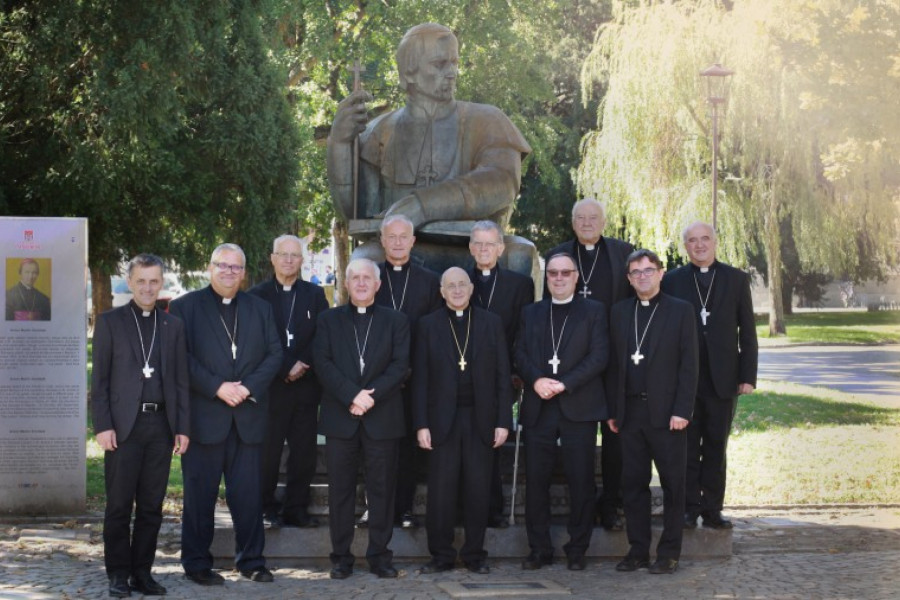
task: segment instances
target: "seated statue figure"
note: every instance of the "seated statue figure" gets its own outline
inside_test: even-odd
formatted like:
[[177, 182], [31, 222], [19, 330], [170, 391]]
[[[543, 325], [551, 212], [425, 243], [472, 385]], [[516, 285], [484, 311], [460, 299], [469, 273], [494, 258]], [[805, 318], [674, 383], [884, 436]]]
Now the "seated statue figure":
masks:
[[[458, 69], [458, 41], [449, 28], [428, 22], [409, 29], [401, 40], [396, 53], [400, 83], [407, 92], [407, 105], [369, 121], [365, 104], [373, 98], [365, 89], [354, 92], [340, 102], [328, 141], [328, 175], [333, 201], [340, 217], [348, 221], [350, 235], [364, 243], [354, 251], [353, 256], [384, 260], [377, 238], [381, 219], [394, 214], [405, 214], [415, 225], [417, 239], [413, 258], [420, 264], [438, 272], [470, 260], [466, 245], [473, 222], [489, 218], [505, 229], [521, 184], [521, 161], [532, 150], [515, 125], [497, 107], [455, 100], [454, 94]], [[530, 275], [537, 262], [532, 242], [517, 236], [505, 237], [507, 267]], [[358, 139], [358, 175], [354, 183], [354, 139]]]

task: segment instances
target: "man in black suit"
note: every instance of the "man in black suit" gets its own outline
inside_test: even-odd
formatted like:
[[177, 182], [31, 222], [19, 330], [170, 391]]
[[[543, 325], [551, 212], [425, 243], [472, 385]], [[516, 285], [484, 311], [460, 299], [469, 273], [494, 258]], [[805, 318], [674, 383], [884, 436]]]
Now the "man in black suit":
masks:
[[[575, 257], [579, 276], [578, 295], [604, 303], [609, 317], [609, 310], [617, 302], [634, 294], [627, 282], [624, 265], [626, 258], [635, 249], [630, 243], [601, 235], [606, 225], [605, 205], [593, 198], [585, 198], [575, 203], [572, 210], [572, 226], [577, 238], [560, 245], [550, 251], [546, 257], [562, 252], [568, 253]], [[622, 454], [621, 442], [618, 435], [611, 431], [605, 422], [601, 422], [601, 443], [602, 493], [598, 506], [602, 526], [609, 531], [618, 531], [622, 529], [622, 522], [618, 515], [618, 508], [621, 504]], [[544, 298], [549, 297], [548, 285], [545, 280]]]
[[[375, 303], [404, 313], [409, 319], [411, 330], [411, 340], [415, 340], [416, 325], [419, 318], [436, 310], [442, 306], [438, 274], [412, 263], [411, 253], [415, 240], [413, 223], [405, 215], [394, 215], [384, 219], [381, 225], [381, 240], [386, 260], [381, 266], [381, 283], [375, 298]], [[403, 393], [404, 409], [407, 431], [399, 443], [399, 461], [396, 487], [394, 525], [406, 528], [417, 528], [419, 523], [412, 513], [418, 476], [425, 468], [425, 458], [416, 441], [416, 433], [411, 426], [412, 397], [409, 386], [404, 386]], [[364, 527], [368, 518], [365, 514], [360, 524]], [[415, 352], [413, 343], [411, 354]]]
[[458, 555], [470, 571], [477, 574], [489, 574], [484, 547], [485, 532], [488, 522], [493, 449], [500, 447], [507, 439], [512, 420], [510, 397], [512, 392], [507, 348], [500, 317], [469, 304], [474, 289], [468, 274], [459, 267], [451, 267], [441, 277], [441, 292], [447, 306], [420, 319], [417, 330], [416, 353], [413, 357], [413, 424], [420, 447], [431, 452], [428, 479], [426, 525], [431, 561], [422, 568], [423, 574], [452, 570], [458, 554], [453, 546], [457, 501], [462, 485], [465, 540]]
[[351, 549], [354, 533], [354, 514], [356, 502], [356, 485], [361, 453], [364, 462], [369, 512], [369, 542], [366, 555], [371, 571], [380, 578], [396, 578], [398, 574], [392, 563], [392, 552], [387, 548], [392, 536], [398, 441], [406, 431], [401, 387], [408, 374], [410, 337], [408, 318], [401, 313], [375, 304], [375, 295], [380, 283], [378, 265], [368, 259], [355, 259], [348, 264], [345, 282], [350, 298], [350, 304], [323, 312], [319, 317], [314, 344], [317, 374], [324, 389], [318, 431], [326, 437], [326, 454], [329, 490], [329, 512], [332, 547], [330, 578], [345, 579], [352, 574], [354, 559]]
[[698, 515], [703, 516], [703, 526], [718, 529], [731, 529], [732, 523], [722, 517], [726, 480], [726, 449], [739, 395], [752, 393], [757, 382], [758, 347], [748, 274], [716, 260], [717, 236], [710, 224], [696, 222], [684, 229], [682, 239], [691, 263], [666, 274], [662, 283], [662, 291], [693, 304], [697, 317], [699, 348], [699, 379], [693, 419], [687, 430], [686, 502], [684, 520], [685, 528], [696, 528]]
[[[318, 521], [309, 515], [310, 485], [315, 475], [317, 459], [317, 437], [316, 428], [321, 389], [314, 370], [313, 340], [317, 316], [329, 308], [322, 288], [299, 278], [303, 260], [301, 240], [294, 235], [282, 235], [274, 240], [271, 258], [275, 277], [252, 288], [249, 292], [266, 300], [272, 307], [283, 351], [281, 367], [269, 387], [269, 412], [267, 433], [263, 444], [262, 481], [264, 522], [270, 526], [317, 527]], [[286, 440], [289, 450], [286, 468], [286, 484], [283, 502], [279, 505], [275, 495], [278, 484], [281, 459]]]
[[212, 571], [213, 559], [209, 549], [214, 535], [214, 514], [220, 481], [224, 475], [227, 501], [234, 525], [236, 544], [236, 567], [242, 576], [257, 582], [271, 582], [274, 578], [265, 565], [260, 472], [261, 454], [268, 418], [268, 387], [282, 363], [281, 344], [270, 305], [263, 300], [239, 290], [245, 274], [245, 255], [236, 244], [222, 244], [213, 251], [209, 268], [211, 283], [209, 287], [186, 294], [171, 303], [170, 311], [184, 320], [186, 326], [188, 359], [190, 365], [192, 444], [182, 461], [184, 480], [184, 501], [181, 562], [188, 578], [201, 585], [223, 585], [223, 577]]
[[[661, 261], [655, 253], [641, 249], [631, 254], [627, 261], [628, 279], [636, 291], [637, 299], [626, 299], [616, 304], [611, 311], [611, 350], [606, 382], [607, 394], [612, 408], [608, 426], [621, 435], [623, 451], [623, 490], [626, 527], [630, 549], [627, 555], [616, 567], [618, 571], [632, 571], [649, 566], [650, 574], [675, 573], [681, 553], [685, 474], [686, 430], [692, 413], [697, 384], [697, 339], [692, 308], [689, 304], [660, 292], [660, 282], [664, 273]], [[650, 566], [649, 559], [651, 536], [651, 462], [655, 463], [664, 495], [664, 528], [657, 546], [657, 560]]]
[[[529, 277], [499, 266], [498, 262], [505, 249], [502, 232], [497, 224], [492, 221], [478, 221], [473, 225], [470, 236], [469, 249], [475, 261], [470, 277], [474, 285], [471, 303], [500, 316], [506, 337], [510, 367], [514, 365], [514, 345], [522, 308], [534, 301], [534, 281]], [[509, 524], [503, 513], [504, 504], [499, 459], [500, 451], [493, 451], [490, 501], [489, 526], [503, 528]], [[523, 386], [521, 378], [513, 371], [513, 388], [521, 390]], [[515, 398], [511, 395], [508, 402], [513, 403]]]
[[[93, 338], [92, 413], [97, 442], [104, 451], [106, 502], [104, 521], [104, 552], [106, 569], [110, 582], [109, 594], [115, 597], [128, 597], [132, 588], [144, 595], [163, 595], [167, 590], [151, 577], [162, 516], [162, 507], [169, 475], [172, 451], [182, 455], [189, 447], [189, 381], [183, 321], [156, 308], [156, 301], [163, 285], [164, 264], [158, 256], [140, 253], [128, 263], [127, 282], [134, 299], [127, 305], [102, 314], [98, 319]], [[133, 532], [130, 527], [133, 506], [135, 514]]]
[[570, 570], [582, 570], [586, 567], [584, 555], [590, 543], [594, 524], [596, 434], [598, 421], [608, 417], [602, 377], [609, 356], [609, 344], [606, 309], [601, 303], [585, 299], [575, 293], [578, 275], [575, 259], [566, 253], [550, 257], [545, 266], [551, 298], [526, 306], [523, 310], [516, 342], [516, 364], [526, 387], [520, 417], [525, 432], [526, 482], [526, 529], [531, 552], [522, 564], [523, 569], [536, 569], [552, 563], [553, 555], [550, 534], [550, 486], [558, 440], [570, 495], [569, 541], [564, 547]]

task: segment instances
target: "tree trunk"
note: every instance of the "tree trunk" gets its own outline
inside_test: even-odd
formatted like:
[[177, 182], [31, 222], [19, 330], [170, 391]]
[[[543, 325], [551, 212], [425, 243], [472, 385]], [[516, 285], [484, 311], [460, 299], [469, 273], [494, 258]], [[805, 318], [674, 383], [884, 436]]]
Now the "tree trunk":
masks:
[[350, 252], [350, 239], [348, 233], [347, 223], [339, 219], [335, 219], [333, 227], [333, 234], [335, 249], [335, 283], [334, 292], [335, 304], [339, 306], [347, 303], [346, 288], [344, 282], [346, 269], [349, 262]]
[[110, 274], [98, 269], [92, 269], [90, 272], [91, 277], [92, 295], [92, 311], [90, 317], [90, 321], [93, 327], [97, 320], [98, 316], [112, 308], [112, 296]]
[[776, 198], [775, 186], [773, 182], [768, 195], [768, 206], [765, 218], [765, 241], [767, 256], [769, 291], [771, 306], [769, 314], [769, 337], [775, 337], [786, 334], [784, 318], [784, 300], [782, 294], [782, 264], [780, 231]]

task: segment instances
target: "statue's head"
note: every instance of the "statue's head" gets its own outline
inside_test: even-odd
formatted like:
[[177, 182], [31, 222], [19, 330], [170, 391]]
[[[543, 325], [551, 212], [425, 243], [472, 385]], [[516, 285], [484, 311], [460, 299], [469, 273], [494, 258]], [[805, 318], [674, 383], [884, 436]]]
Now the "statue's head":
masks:
[[450, 29], [442, 25], [431, 23], [424, 23], [409, 29], [403, 37], [398, 47], [396, 55], [401, 86], [411, 97], [423, 96], [438, 102], [450, 102], [454, 97], [459, 57], [457, 39]]

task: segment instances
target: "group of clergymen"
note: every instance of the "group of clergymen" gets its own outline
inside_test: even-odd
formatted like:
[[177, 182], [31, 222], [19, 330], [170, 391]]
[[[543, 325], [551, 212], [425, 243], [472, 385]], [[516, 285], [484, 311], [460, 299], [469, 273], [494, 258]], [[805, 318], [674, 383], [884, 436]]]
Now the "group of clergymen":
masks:
[[[92, 404], [97, 441], [106, 452], [105, 562], [112, 596], [166, 594], [151, 575], [173, 447], [182, 457], [184, 492], [181, 561], [187, 578], [201, 585], [223, 585], [210, 552], [221, 477], [235, 528], [236, 570], [251, 581], [273, 581], [264, 556], [265, 527], [318, 525], [308, 511], [318, 432], [326, 437], [332, 579], [352, 575], [354, 526], [367, 526], [369, 571], [382, 578], [398, 577], [389, 547], [394, 526], [417, 527], [412, 504], [422, 455], [428, 456], [425, 528], [431, 560], [420, 571], [433, 574], [454, 568], [458, 558], [472, 573], [488, 574], [485, 529], [505, 525], [497, 452], [511, 434], [516, 390], [521, 390], [519, 413], [525, 444], [525, 522], [530, 551], [521, 568], [536, 569], [552, 563], [550, 483], [559, 452], [569, 490], [567, 567], [582, 571], [596, 516], [607, 530], [622, 530], [618, 509], [623, 506], [630, 551], [615, 567], [620, 571], [675, 572], [680, 557], [683, 527], [731, 528], [721, 514], [725, 487], [725, 450], [738, 395], [752, 392], [756, 381], [757, 349], [748, 275], [717, 260], [714, 228], [698, 221], [683, 230], [683, 243], [691, 262], [666, 275], [657, 254], [602, 235], [606, 220], [603, 204], [588, 198], [573, 205], [572, 224], [576, 237], [546, 254], [544, 299], [535, 303], [532, 278], [497, 266], [504, 249], [502, 231], [490, 220], [474, 224], [469, 245], [475, 264], [469, 271], [454, 266], [439, 276], [409, 261], [415, 240], [413, 224], [402, 215], [385, 218], [380, 231], [386, 262], [352, 259], [344, 275], [350, 303], [329, 310], [322, 288], [301, 280], [302, 241], [288, 234], [275, 239], [271, 256], [275, 276], [244, 293], [245, 257], [238, 245], [222, 244], [211, 254], [209, 286], [172, 301], [169, 314], [155, 307], [163, 281], [163, 262], [153, 255], [137, 255], [127, 267], [134, 302], [101, 315], [94, 332]], [[664, 495], [664, 529], [650, 565], [651, 461], [656, 465]], [[596, 499], [595, 456], [598, 423], [602, 434], [602, 497]], [[356, 522], [357, 476], [364, 467], [367, 513]], [[289, 446], [285, 495], [275, 499], [284, 442]], [[459, 508], [466, 538], [458, 551], [453, 546]]]

